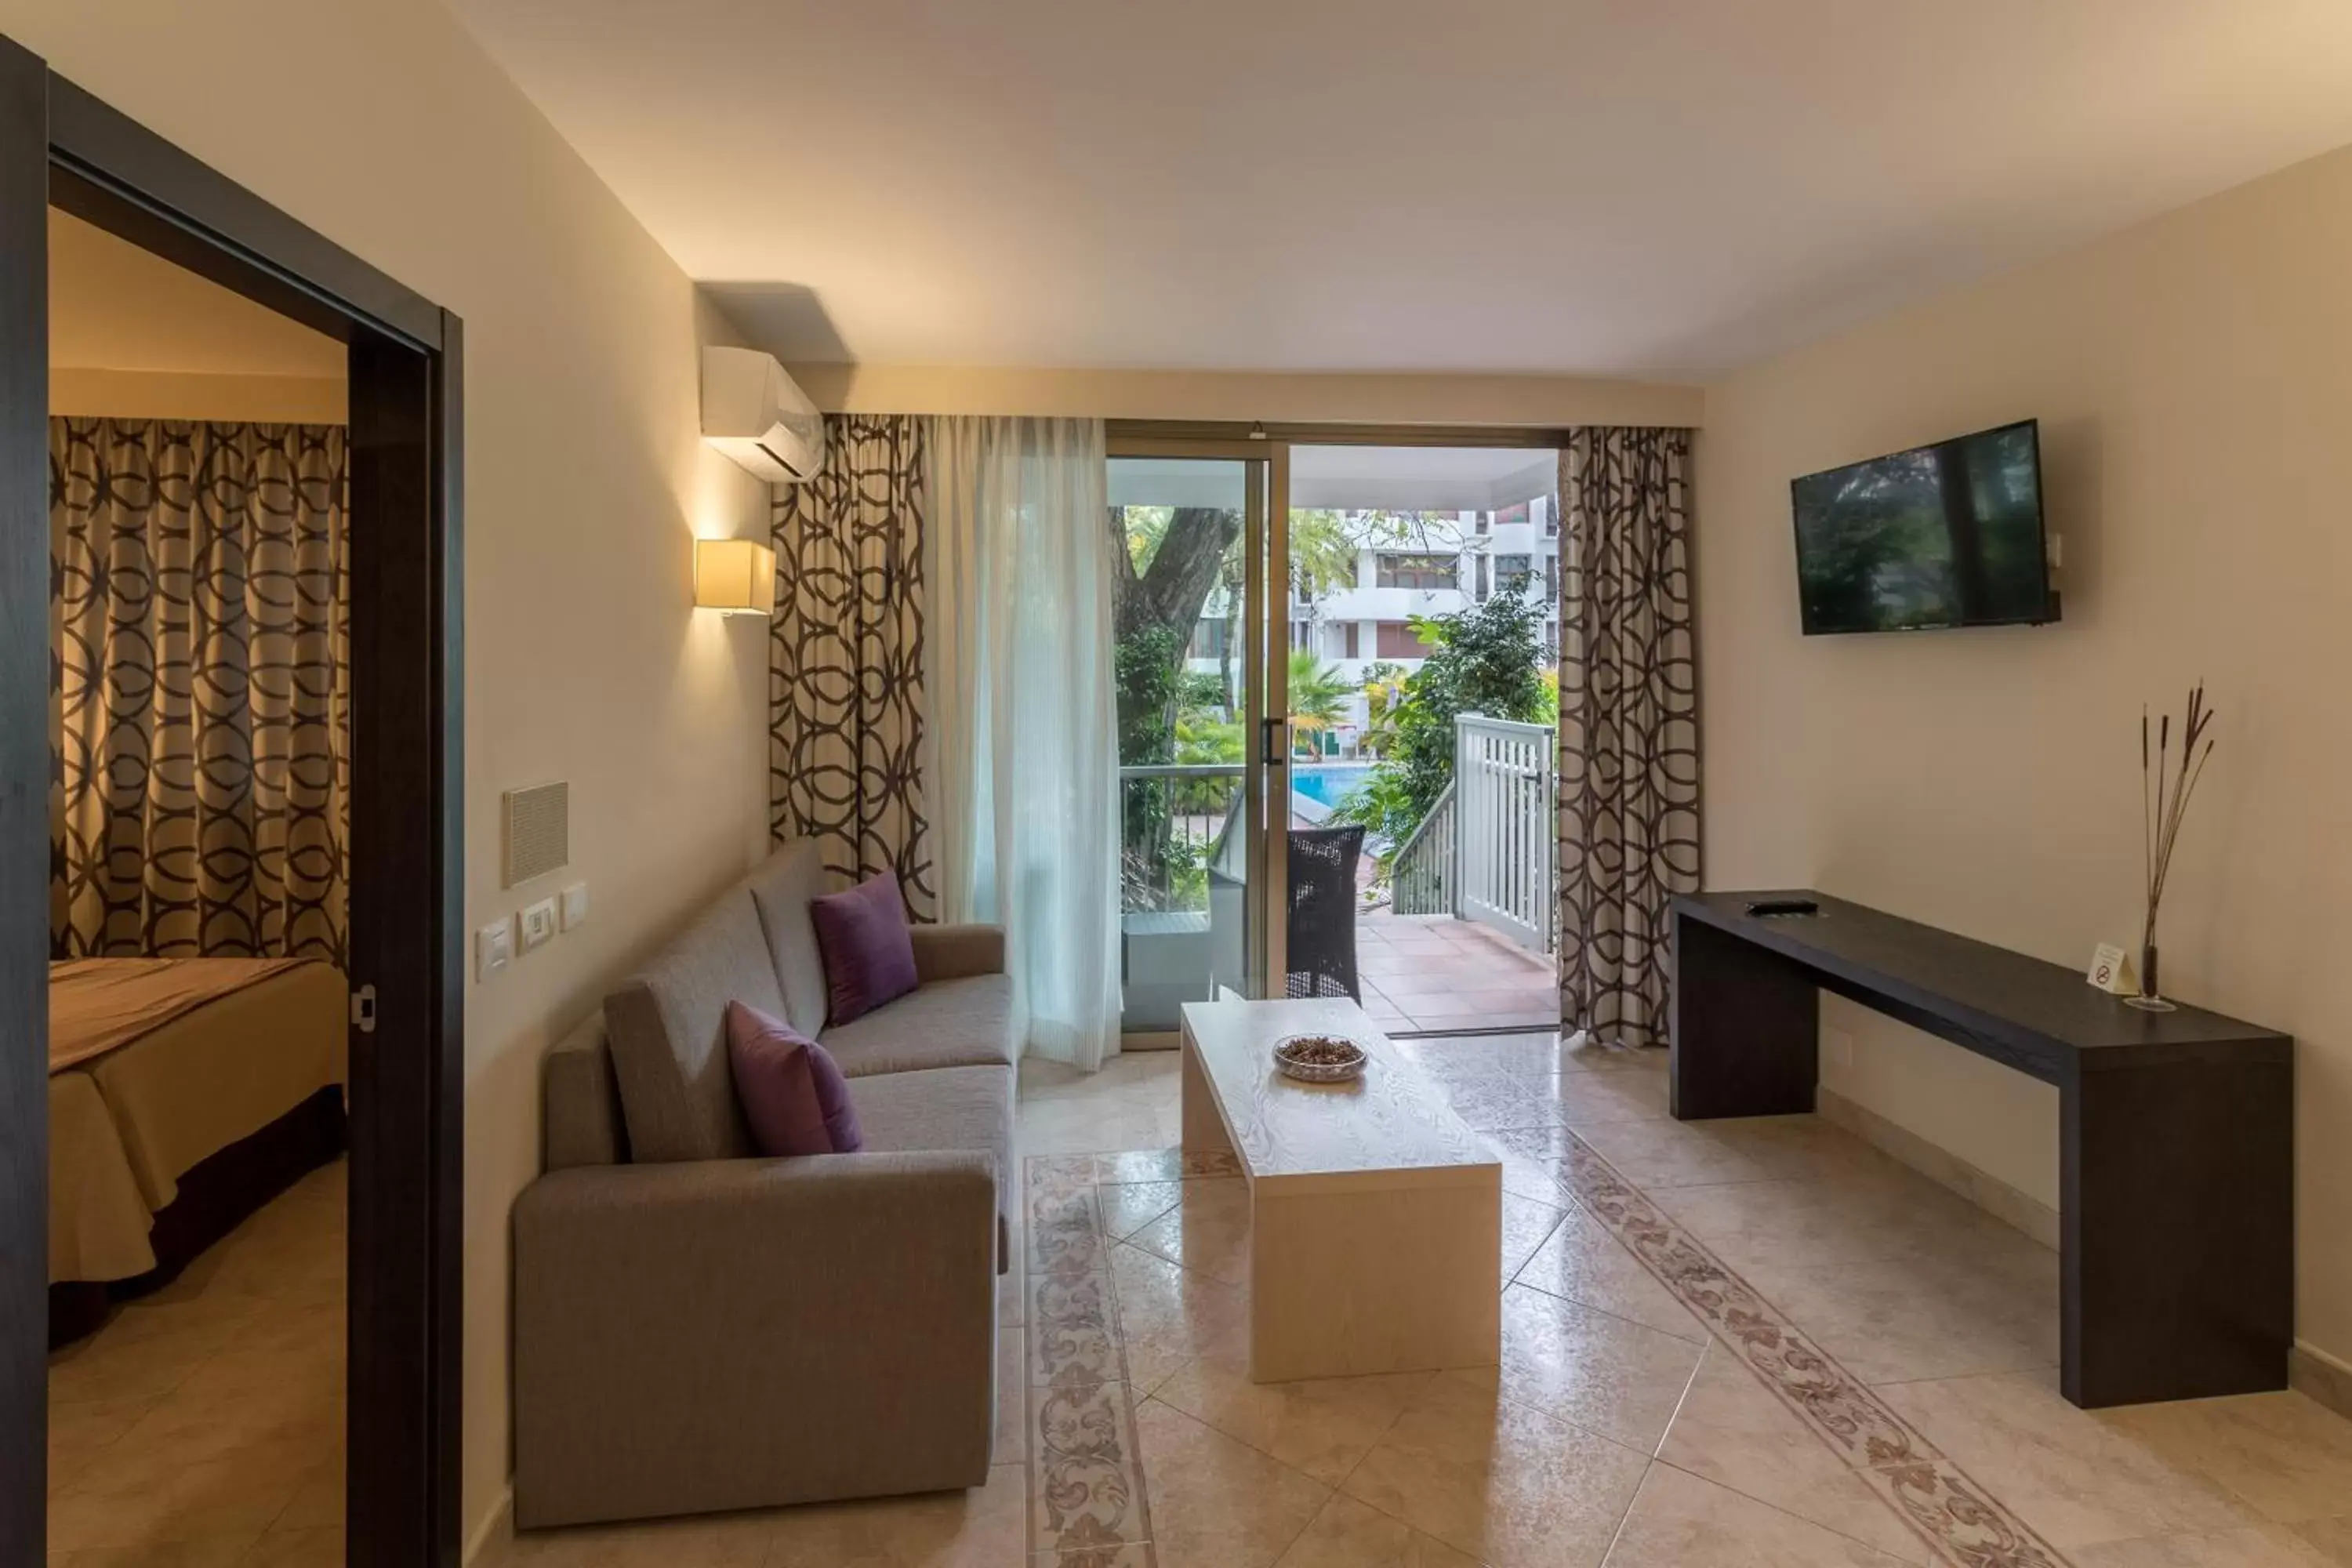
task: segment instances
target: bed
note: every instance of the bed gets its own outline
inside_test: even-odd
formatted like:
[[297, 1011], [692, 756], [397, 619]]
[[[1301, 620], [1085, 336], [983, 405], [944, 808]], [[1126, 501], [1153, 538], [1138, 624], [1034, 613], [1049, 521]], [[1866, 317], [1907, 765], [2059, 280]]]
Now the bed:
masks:
[[111, 1298], [156, 1287], [303, 1173], [342, 1150], [348, 993], [341, 973], [323, 963], [293, 959], [77, 959], [50, 965], [50, 1222], [51, 1339], [58, 1343], [96, 1326]]

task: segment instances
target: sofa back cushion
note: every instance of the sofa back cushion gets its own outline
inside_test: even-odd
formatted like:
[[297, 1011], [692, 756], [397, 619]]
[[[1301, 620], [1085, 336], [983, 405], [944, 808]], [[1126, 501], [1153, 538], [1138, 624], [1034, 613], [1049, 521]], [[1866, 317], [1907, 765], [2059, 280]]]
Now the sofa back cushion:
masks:
[[818, 898], [811, 907], [828, 988], [827, 1025], [844, 1025], [916, 990], [919, 981], [901, 887], [896, 876], [884, 871], [844, 892]]
[[740, 1157], [752, 1150], [730, 1069], [725, 1018], [729, 1003], [738, 1001], [775, 1016], [785, 1012], [778, 976], [752, 897], [740, 884], [604, 1000], [608, 1041], [625, 1113], [631, 1153], [638, 1163], [660, 1163]]
[[807, 837], [781, 845], [749, 880], [784, 1001], [783, 1020], [801, 1034], [814, 1038], [825, 1025], [828, 998], [825, 974], [810, 910], [811, 902], [824, 891], [824, 874], [818, 841]]

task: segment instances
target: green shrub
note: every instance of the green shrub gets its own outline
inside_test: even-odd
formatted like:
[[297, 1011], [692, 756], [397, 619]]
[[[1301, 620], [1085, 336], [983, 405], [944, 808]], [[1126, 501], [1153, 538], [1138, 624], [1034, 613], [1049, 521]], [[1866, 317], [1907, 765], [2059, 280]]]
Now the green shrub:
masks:
[[1556, 696], [1541, 679], [1541, 637], [1544, 605], [1522, 595], [1497, 594], [1473, 609], [1412, 621], [1413, 629], [1433, 649], [1420, 668], [1405, 679], [1402, 698], [1390, 705], [1384, 756], [1366, 783], [1343, 799], [1334, 814], [1401, 844], [1424, 817], [1454, 777], [1456, 716], [1465, 712], [1524, 722], [1543, 722], [1556, 715]]

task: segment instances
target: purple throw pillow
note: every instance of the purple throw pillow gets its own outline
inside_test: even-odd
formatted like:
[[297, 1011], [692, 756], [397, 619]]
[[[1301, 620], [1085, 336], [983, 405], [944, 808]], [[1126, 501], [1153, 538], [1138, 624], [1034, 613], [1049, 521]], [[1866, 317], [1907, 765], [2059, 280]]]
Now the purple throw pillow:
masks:
[[895, 876], [885, 871], [846, 891], [813, 899], [810, 909], [828, 988], [828, 1026], [843, 1025], [918, 988], [919, 979], [899, 883]]
[[843, 1075], [830, 1053], [779, 1020], [738, 1002], [730, 1002], [725, 1014], [730, 1061], [739, 1098], [761, 1153], [774, 1156], [853, 1152], [863, 1147], [862, 1132]]

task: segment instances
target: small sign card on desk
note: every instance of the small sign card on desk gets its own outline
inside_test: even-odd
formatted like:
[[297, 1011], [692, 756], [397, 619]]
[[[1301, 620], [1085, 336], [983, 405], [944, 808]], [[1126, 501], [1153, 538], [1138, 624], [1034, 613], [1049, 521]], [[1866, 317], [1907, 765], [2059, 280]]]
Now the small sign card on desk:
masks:
[[2102, 943], [2098, 946], [2086, 978], [2093, 986], [2113, 994], [2128, 995], [2137, 994], [2137, 985], [2126, 951], [2118, 945]]

